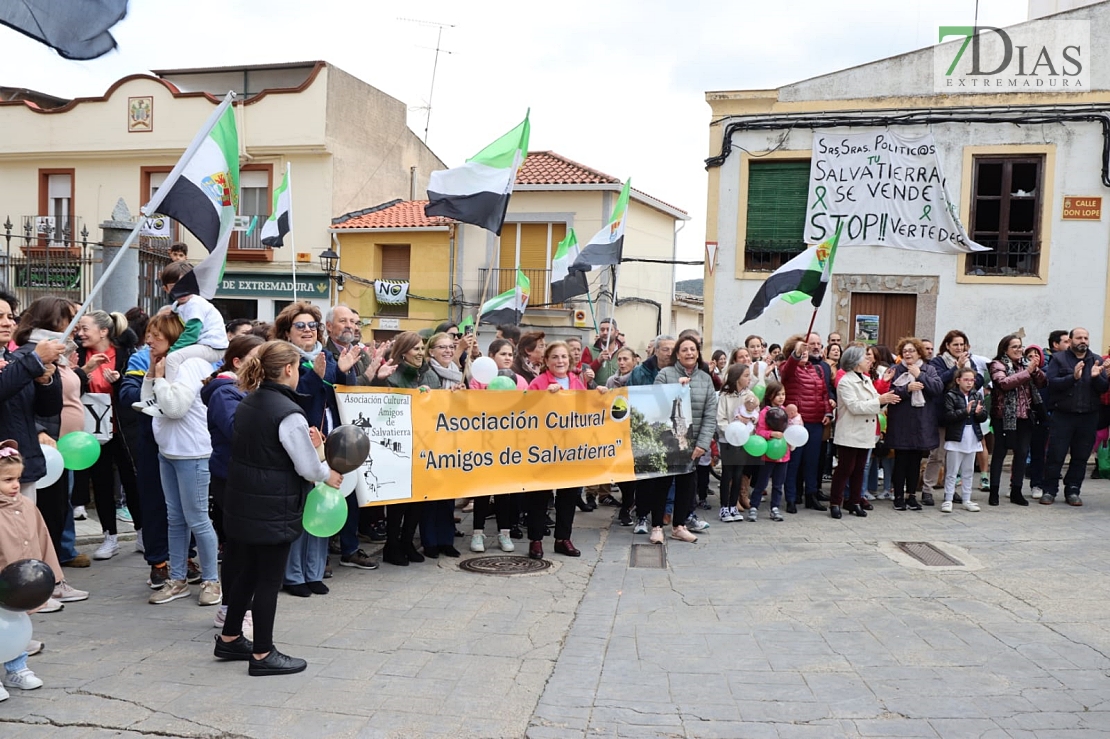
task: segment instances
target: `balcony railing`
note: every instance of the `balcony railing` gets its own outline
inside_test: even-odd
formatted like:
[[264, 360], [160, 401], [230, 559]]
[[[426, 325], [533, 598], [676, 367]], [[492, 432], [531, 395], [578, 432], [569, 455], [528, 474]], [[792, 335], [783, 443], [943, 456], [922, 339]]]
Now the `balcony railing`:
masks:
[[269, 248], [262, 244], [261, 239], [261, 235], [263, 224], [269, 216], [262, 216], [260, 215], [254, 229], [250, 232], [242, 231], [236, 232], [234, 235], [235, 242], [233, 247], [243, 250], [256, 250]]
[[24, 240], [23, 244], [24, 250], [42, 247], [75, 247], [80, 245], [81, 218], [74, 216], [63, 216], [26, 215], [21, 217]]
[[745, 241], [744, 264], [746, 271], [764, 272], [773, 272], [806, 249], [806, 244], [799, 240], [759, 239], [749, 239]]
[[989, 247], [991, 251], [968, 253], [965, 263], [967, 275], [1014, 276], [1037, 276], [1039, 272], [1040, 248], [1041, 242], [1028, 237], [1003, 240], [977, 238], [976, 242], [983, 246]]
[[[563, 303], [547, 305], [550, 292], [551, 271], [540, 269], [523, 269], [521, 270], [530, 281], [530, 306], [552, 308], [558, 309], [565, 307]], [[511, 268], [505, 269], [480, 269], [480, 281], [485, 293], [485, 301], [514, 287], [516, 283], [516, 270]]]

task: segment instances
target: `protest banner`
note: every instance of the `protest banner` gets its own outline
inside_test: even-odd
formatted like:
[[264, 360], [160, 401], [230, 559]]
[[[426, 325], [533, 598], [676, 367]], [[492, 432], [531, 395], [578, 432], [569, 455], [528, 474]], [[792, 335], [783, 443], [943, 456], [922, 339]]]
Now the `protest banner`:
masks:
[[816, 133], [814, 138], [804, 241], [818, 244], [828, 239], [843, 224], [839, 246], [888, 246], [927, 252], [956, 253], [989, 250], [971, 241], [959, 219], [957, 206], [947, 195], [944, 176], [933, 136], [903, 137], [888, 129], [858, 134]]
[[689, 389], [677, 384], [614, 390], [604, 394], [594, 391], [428, 391], [340, 386], [335, 389], [342, 423], [359, 427], [371, 438], [370, 456], [357, 473], [356, 491], [361, 505], [444, 499], [600, 484], [686, 472], [692, 469], [690, 433], [691, 410]]

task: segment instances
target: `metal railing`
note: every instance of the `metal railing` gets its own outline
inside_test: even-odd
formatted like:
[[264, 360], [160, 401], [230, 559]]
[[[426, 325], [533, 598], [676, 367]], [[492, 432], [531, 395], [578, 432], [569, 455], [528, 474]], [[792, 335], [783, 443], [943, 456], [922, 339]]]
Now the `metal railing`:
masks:
[[59, 216], [25, 215], [21, 217], [24, 241], [23, 246], [56, 247], [73, 246], [81, 229], [81, 219], [76, 216]]
[[[9, 218], [1, 225], [4, 249], [0, 256], [0, 277], [7, 289], [13, 293], [22, 308], [42, 296], [57, 296], [83, 302], [92, 285], [94, 260], [88, 249], [98, 243], [88, 241], [89, 232], [83, 227], [78, 235], [73, 232], [80, 223], [78, 218], [43, 220], [48, 217], [24, 216], [22, 220], [22, 235], [12, 231], [15, 227]], [[13, 255], [13, 240], [16, 251]]]
[[799, 240], [783, 240], [773, 239], [767, 240], [749, 239], [745, 241], [744, 260], [744, 267], [746, 271], [762, 272], [773, 272], [806, 249], [806, 244]]
[[269, 217], [260, 215], [254, 229], [249, 233], [245, 231], [234, 232], [233, 248], [244, 250], [257, 250], [269, 248], [262, 244], [261, 239], [262, 226]]
[[[516, 270], [511, 268], [499, 268], [495, 269], [479, 269], [480, 282], [484, 290], [484, 301], [515, 287], [516, 282]], [[550, 292], [551, 270], [541, 269], [523, 269], [521, 270], [530, 281], [530, 294], [529, 305], [553, 308], [563, 308], [563, 303], [547, 305]]]
[[969, 275], [1014, 276], [1037, 276], [1039, 272], [1040, 248], [1041, 244], [1039, 240], [1025, 239], [993, 240], [981, 239], [976, 242], [983, 246], [989, 247], [991, 251], [971, 253], [967, 255], [965, 274]]

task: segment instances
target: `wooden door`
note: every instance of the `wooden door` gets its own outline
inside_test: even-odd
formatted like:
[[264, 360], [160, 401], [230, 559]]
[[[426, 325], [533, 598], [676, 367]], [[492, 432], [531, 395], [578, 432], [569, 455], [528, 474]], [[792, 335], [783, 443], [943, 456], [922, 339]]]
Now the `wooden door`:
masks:
[[[852, 341], [856, 340], [857, 316], [878, 316], [877, 338], [871, 335], [858, 337], [860, 341], [874, 339], [875, 343], [886, 345], [897, 355], [895, 344], [900, 338], [914, 335], [916, 323], [916, 294], [852, 293], [849, 332]], [[874, 328], [865, 320], [862, 325], [868, 333], [875, 333], [867, 329]]]

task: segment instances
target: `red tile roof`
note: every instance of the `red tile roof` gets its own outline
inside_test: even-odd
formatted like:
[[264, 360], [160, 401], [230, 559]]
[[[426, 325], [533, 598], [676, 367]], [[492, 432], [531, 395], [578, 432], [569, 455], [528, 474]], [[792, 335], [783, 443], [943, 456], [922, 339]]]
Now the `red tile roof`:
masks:
[[621, 184], [621, 180], [568, 159], [551, 151], [529, 152], [517, 175], [516, 184], [528, 185], [597, 184]]
[[452, 219], [438, 216], [427, 217], [423, 212], [428, 200], [404, 201], [397, 200], [372, 208], [342, 216], [333, 220], [333, 228], [342, 229], [357, 229], [378, 228], [382, 229], [399, 228], [422, 228], [448, 225], [456, 222]]

